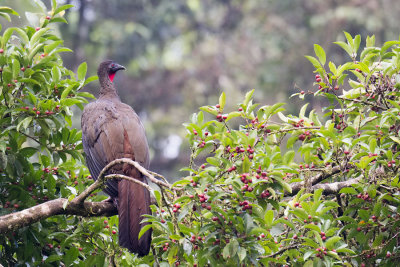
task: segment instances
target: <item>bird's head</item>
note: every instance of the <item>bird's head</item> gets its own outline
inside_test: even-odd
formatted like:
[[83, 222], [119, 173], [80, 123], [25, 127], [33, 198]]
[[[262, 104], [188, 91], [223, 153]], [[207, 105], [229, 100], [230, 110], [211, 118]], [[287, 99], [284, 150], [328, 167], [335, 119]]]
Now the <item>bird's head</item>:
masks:
[[108, 77], [108, 78], [112, 83], [117, 71], [121, 70], [125, 70], [125, 67], [111, 60], [106, 60], [99, 65], [98, 72], [99, 79]]

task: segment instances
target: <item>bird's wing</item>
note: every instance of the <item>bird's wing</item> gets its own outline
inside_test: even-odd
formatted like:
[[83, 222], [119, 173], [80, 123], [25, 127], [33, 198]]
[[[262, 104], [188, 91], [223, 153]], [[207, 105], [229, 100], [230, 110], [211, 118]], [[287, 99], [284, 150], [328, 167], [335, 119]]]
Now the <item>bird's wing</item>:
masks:
[[[137, 161], [147, 169], [149, 166], [149, 151], [144, 128], [137, 115], [130, 106], [120, 103], [116, 103], [107, 101], [96, 101], [86, 106], [82, 115], [82, 137], [84, 150], [86, 154], [86, 159], [89, 170], [94, 179], [97, 179], [101, 171], [107, 164], [115, 159], [122, 158], [130, 158]], [[106, 182], [107, 187], [104, 191], [114, 198], [118, 195], [118, 185], [116, 180], [110, 180]], [[133, 177], [142, 176], [135, 173], [129, 173], [137, 171], [126, 166], [118, 166], [108, 173], [122, 173]]]

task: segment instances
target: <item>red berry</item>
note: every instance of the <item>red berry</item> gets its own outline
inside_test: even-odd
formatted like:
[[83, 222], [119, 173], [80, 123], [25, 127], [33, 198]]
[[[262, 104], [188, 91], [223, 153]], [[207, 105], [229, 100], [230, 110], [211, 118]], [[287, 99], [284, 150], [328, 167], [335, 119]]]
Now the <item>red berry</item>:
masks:
[[36, 27], [35, 30], [38, 31], [40, 30], [40, 27]]
[[300, 94], [303, 95], [305, 94], [305, 91], [302, 90], [301, 92], [300, 90]]
[[107, 220], [103, 220], [105, 221], [102, 223], [107, 224], [108, 224], [108, 221]]
[[4, 49], [0, 49], [0, 53], [3, 53], [4, 51]]
[[220, 108], [220, 105], [218, 104], [217, 103], [216, 108]]
[[50, 16], [46, 16], [46, 19], [49, 20], [52, 18]]
[[84, 249], [81, 247], [79, 247], [79, 251], [82, 251]]
[[19, 204], [14, 204], [14, 208], [19, 208]]
[[316, 81], [317, 82], [321, 82], [322, 81], [321, 78], [317, 78]]
[[112, 234], [116, 234], [116, 231], [114, 230], [113, 229]]
[[243, 108], [242, 107], [238, 107], [240, 108], [237, 110], [242, 111], [243, 111]]

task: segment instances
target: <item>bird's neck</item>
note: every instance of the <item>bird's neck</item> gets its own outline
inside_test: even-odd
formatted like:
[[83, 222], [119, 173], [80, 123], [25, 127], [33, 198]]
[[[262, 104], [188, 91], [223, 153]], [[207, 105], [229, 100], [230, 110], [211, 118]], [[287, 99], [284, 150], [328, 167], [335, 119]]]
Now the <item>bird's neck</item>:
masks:
[[101, 88], [99, 94], [99, 98], [103, 98], [120, 100], [117, 90], [114, 85], [112, 81], [109, 78], [105, 77], [99, 77]]

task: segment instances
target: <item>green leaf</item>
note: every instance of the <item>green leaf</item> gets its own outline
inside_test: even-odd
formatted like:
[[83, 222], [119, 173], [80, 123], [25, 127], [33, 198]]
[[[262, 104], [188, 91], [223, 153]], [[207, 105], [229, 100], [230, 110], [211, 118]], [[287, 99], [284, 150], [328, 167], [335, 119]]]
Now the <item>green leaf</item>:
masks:
[[315, 231], [319, 234], [321, 231], [321, 229], [316, 225], [312, 224], [308, 224], [303, 227], [310, 229], [311, 229]]
[[223, 251], [223, 255], [224, 259], [227, 259], [229, 255], [229, 257], [233, 257], [237, 254], [239, 246], [239, 243], [236, 238], [232, 238], [230, 242], [224, 247]]
[[334, 237], [329, 238], [326, 242], [325, 244], [328, 249], [331, 250], [335, 248], [335, 244], [342, 239], [340, 238], [342, 237], [336, 236], [332, 236]]
[[389, 136], [393, 141], [399, 144], [400, 144], [400, 139], [397, 137], [393, 136]]
[[326, 60], [326, 55], [324, 50], [320, 45], [316, 44], [314, 44], [314, 50], [316, 55], [319, 59], [320, 63], [321, 61], [322, 67], [325, 64]]
[[290, 165], [292, 162], [295, 156], [295, 152], [292, 150], [288, 150], [290, 151], [287, 151], [283, 157], [283, 159], [282, 160], [285, 165]]
[[305, 57], [311, 62], [316, 69], [322, 68], [322, 65], [320, 63], [315, 57], [309, 56], [306, 55]]
[[138, 235], [138, 239], [140, 239], [145, 232], [147, 232], [151, 227], [152, 229], [152, 224], [148, 224], [144, 226], [143, 226], [140, 231]]
[[336, 66], [333, 62], [330, 61], [329, 63], [329, 67], [330, 71], [334, 74], [333, 75], [337, 76], [338, 74]]
[[63, 17], [55, 17], [57, 18], [53, 18], [49, 21], [52, 22], [61, 22], [67, 24], [68, 24], [67, 20]]
[[50, 28], [41, 28], [41, 29], [35, 32], [31, 38], [30, 43], [29, 41], [29, 46], [30, 48], [34, 47], [37, 42], [39, 41], [40, 37], [46, 33], [49, 29]]
[[308, 106], [308, 102], [307, 104], [303, 105], [301, 109], [300, 110], [299, 114], [299, 118], [305, 118], [305, 113]]
[[14, 31], [18, 33], [22, 40], [22, 44], [28, 44], [29, 42], [29, 38], [27, 34], [26, 35], [25, 31], [20, 28], [14, 28]]
[[21, 121], [17, 126], [17, 131], [20, 131], [21, 130], [21, 126], [24, 131], [27, 127], [28, 128], [29, 125], [32, 121], [32, 117], [27, 117]]
[[9, 28], [4, 31], [3, 36], [1, 40], [1, 48], [5, 49], [6, 47], [6, 45], [12, 34], [14, 30], [14, 28]]
[[265, 214], [264, 219], [265, 223], [269, 229], [272, 225], [273, 219], [274, 218], [274, 214], [273, 210], [267, 210], [267, 212]]
[[36, 45], [29, 53], [28, 57], [28, 61], [31, 61], [36, 54], [38, 53], [41, 48], [43, 48], [44, 44], [43, 43]]
[[70, 4], [66, 4], [68, 5], [65, 5], [58, 7], [54, 10], [54, 14], [52, 15], [55, 15], [67, 9], [74, 7], [74, 5]]
[[238, 254], [240, 262], [242, 262], [246, 257], [247, 253], [246, 249], [245, 249], [241, 247], [239, 247], [239, 251]]
[[222, 93], [219, 98], [219, 102], [220, 108], [218, 108], [222, 111], [224, 108], [226, 101], [226, 97], [225, 92], [222, 92]]
[[47, 55], [48, 54], [53, 51], [56, 47], [64, 43], [63, 42], [61, 39], [60, 41], [56, 41], [44, 46], [44, 51]]
[[245, 99], [243, 103], [243, 104], [246, 108], [252, 98], [253, 94], [255, 90], [254, 89], [252, 90], [247, 93], [246, 94]]
[[65, 99], [69, 94], [74, 87], [75, 85], [73, 84], [64, 89], [61, 95], [61, 99]]
[[57, 7], [57, 0], [52, 0], [52, 4], [51, 2], [52, 6], [52, 7], [53, 12]]
[[13, 79], [15, 79], [19, 76], [20, 68], [20, 64], [18, 60], [17, 59], [13, 59], [12, 67]]
[[[5, 18], [7, 21], [11, 22], [11, 18], [8, 14], [4, 13], [0, 13], [0, 16]], [[0, 23], [0, 30], [2, 28]]]
[[19, 16], [19, 14], [11, 8], [9, 7], [4, 6], [0, 6], [0, 13], [4, 13], [11, 14], [17, 16]]
[[371, 138], [369, 144], [370, 151], [371, 153], [375, 153], [376, 145], [377, 147], [377, 142], [376, 138]]
[[354, 53], [356, 53], [356, 55], [359, 48], [361, 41], [361, 37], [360, 35], [356, 35], [354, 39], [354, 43], [353, 47], [354, 49]]
[[78, 80], [84, 80], [86, 75], [87, 69], [87, 64], [88, 63], [84, 62], [80, 64], [77, 71]]
[[352, 57], [352, 50], [351, 46], [343, 42], [340, 41], [336, 42], [333, 43], [338, 45], [347, 52], [348, 55]]
[[247, 156], [245, 156], [243, 161], [242, 168], [242, 172], [244, 173], [248, 173], [250, 169], [250, 162]]
[[339, 192], [340, 193], [350, 194], [355, 195], [359, 193], [352, 187], [344, 187], [346, 188], [342, 188]]

